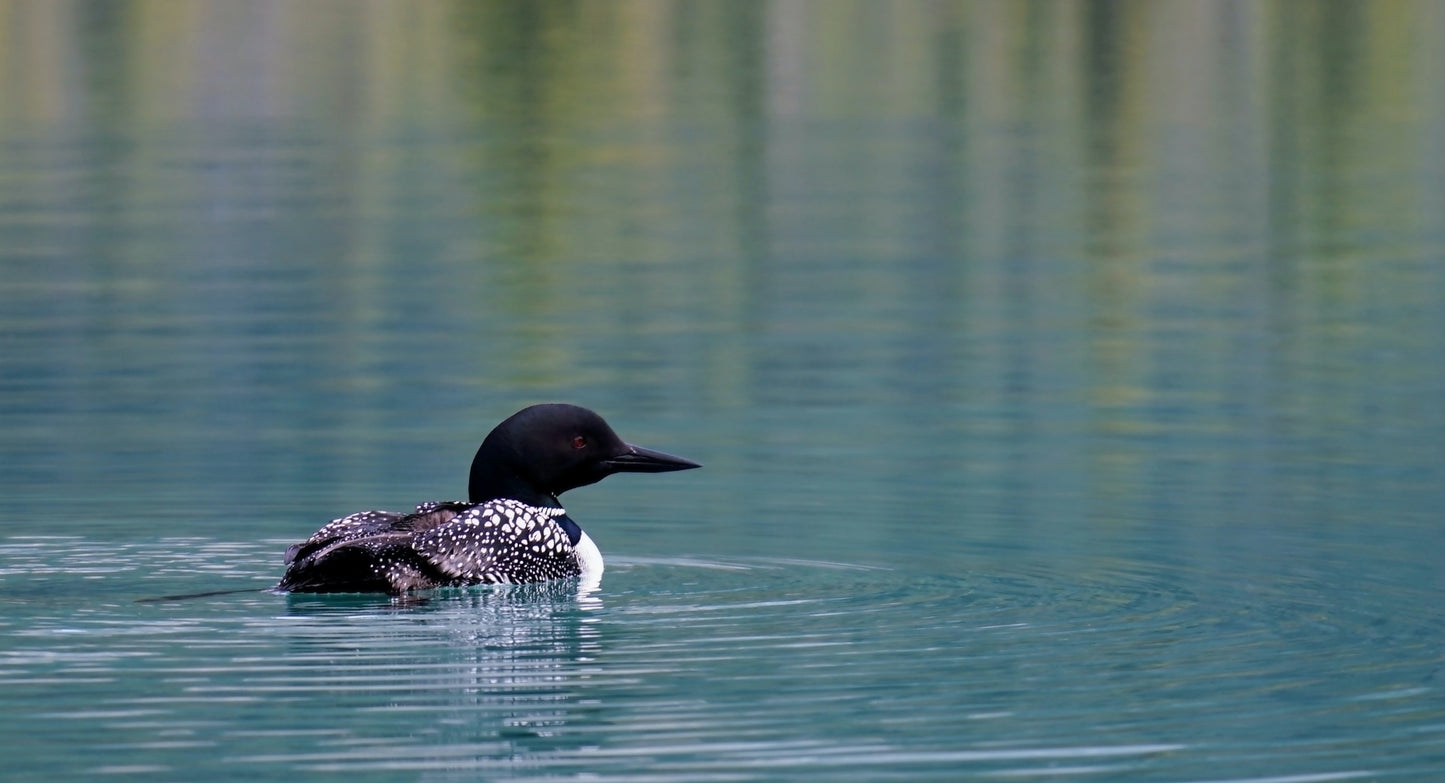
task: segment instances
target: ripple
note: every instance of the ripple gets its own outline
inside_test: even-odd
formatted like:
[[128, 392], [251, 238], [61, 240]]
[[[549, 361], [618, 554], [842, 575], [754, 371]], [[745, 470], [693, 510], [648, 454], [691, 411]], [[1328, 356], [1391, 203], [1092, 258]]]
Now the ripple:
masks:
[[[1125, 560], [1088, 562], [1076, 574], [1027, 566], [993, 572], [913, 573], [861, 564], [774, 558], [612, 558], [600, 586], [570, 582], [433, 591], [401, 602], [382, 596], [280, 596], [261, 591], [165, 604], [133, 604], [131, 598], [196, 588], [197, 578], [179, 566], [190, 552], [209, 552], [203, 587], [273, 580], [275, 546], [175, 539], [113, 545], [64, 536], [0, 544], [0, 578], [40, 583], [8, 595], [0, 673], [12, 710], [0, 727], [36, 748], [34, 767], [107, 775], [134, 769], [172, 769], [213, 776], [408, 772], [434, 779], [498, 777], [688, 780], [801, 778], [840, 780], [1081, 777], [1304, 782], [1374, 776], [1344, 762], [1364, 750], [1404, 746], [1445, 733], [1436, 678], [1442, 633], [1433, 613], [1402, 617], [1387, 598], [1348, 604], [1317, 581], [1285, 576], [1266, 584], [1224, 582], [1209, 575]], [[84, 764], [66, 749], [74, 736], [105, 757]], [[1361, 730], [1361, 726], [1415, 726], [1409, 733]]]

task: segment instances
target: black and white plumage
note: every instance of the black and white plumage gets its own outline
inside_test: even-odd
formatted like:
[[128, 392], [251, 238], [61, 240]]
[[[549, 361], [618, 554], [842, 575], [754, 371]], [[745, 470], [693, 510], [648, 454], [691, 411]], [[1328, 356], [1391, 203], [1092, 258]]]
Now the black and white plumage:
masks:
[[573, 576], [600, 577], [603, 559], [594, 543], [567, 514], [556, 497], [564, 491], [596, 482], [616, 472], [664, 472], [700, 467], [694, 461], [624, 443], [597, 413], [576, 406], [548, 403], [523, 409], [497, 426], [479, 448], [471, 468], [467, 501], [426, 502], [410, 513], [366, 511], [333, 520], [304, 542], [291, 546], [286, 553], [287, 570], [276, 589], [293, 592], [382, 592], [398, 594], [412, 590], [483, 583], [528, 583]]

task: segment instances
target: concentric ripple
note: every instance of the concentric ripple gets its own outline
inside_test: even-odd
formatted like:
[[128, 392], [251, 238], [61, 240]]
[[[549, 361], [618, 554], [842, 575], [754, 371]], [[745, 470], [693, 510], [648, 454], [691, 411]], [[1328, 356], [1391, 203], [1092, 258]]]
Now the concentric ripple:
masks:
[[[1381, 604], [1330, 605], [1324, 586], [1297, 578], [1224, 588], [1204, 575], [1134, 562], [1091, 562], [1072, 575], [1037, 567], [990, 573], [920, 574], [856, 564], [762, 558], [694, 559], [611, 558], [601, 585], [569, 583], [437, 591], [398, 601], [376, 596], [280, 596], [261, 591], [158, 604], [135, 604], [133, 598], [233, 585], [268, 585], [276, 546], [175, 539], [115, 546], [79, 538], [12, 539], [0, 546], [0, 576], [6, 585], [0, 682], [10, 696], [2, 729], [28, 749], [13, 774], [177, 780], [285, 776], [444, 780], [517, 779], [660, 780], [955, 780], [963, 778], [1310, 781], [1409, 778], [1437, 760], [1375, 751], [1420, 739], [1371, 727], [1407, 724], [1438, 735], [1445, 724], [1435, 677], [1443, 635], [1434, 615], [1405, 618]], [[205, 552], [206, 574], [187, 570], [196, 552]]]

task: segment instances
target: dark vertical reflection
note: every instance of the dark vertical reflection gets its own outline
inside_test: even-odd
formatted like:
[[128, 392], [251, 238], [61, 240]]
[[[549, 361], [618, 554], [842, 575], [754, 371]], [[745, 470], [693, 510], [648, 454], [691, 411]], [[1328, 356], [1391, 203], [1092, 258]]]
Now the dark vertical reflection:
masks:
[[1083, 104], [1087, 124], [1091, 131], [1087, 136], [1093, 145], [1100, 148], [1100, 157], [1116, 160], [1118, 139], [1109, 129], [1125, 118], [1124, 92], [1129, 83], [1124, 71], [1131, 62], [1128, 32], [1130, 0], [1090, 0], [1085, 3], [1081, 21], [1083, 45], [1081, 69], [1087, 80], [1083, 90], [1087, 99]]
[[1135, 443], [1142, 434], [1136, 413], [1145, 393], [1139, 381], [1140, 354], [1144, 348], [1137, 311], [1141, 278], [1139, 268], [1144, 250], [1138, 246], [1141, 216], [1138, 184], [1144, 180], [1137, 135], [1131, 134], [1131, 121], [1138, 117], [1138, 77], [1130, 68], [1136, 64], [1138, 44], [1131, 28], [1130, 4], [1121, 0], [1100, 0], [1086, 4], [1081, 18], [1082, 134], [1087, 156], [1087, 176], [1083, 203], [1090, 340], [1088, 365], [1091, 450], [1089, 461], [1090, 513], [1094, 518], [1109, 520], [1138, 519], [1147, 515], [1138, 508], [1145, 500], [1137, 495], [1138, 473], [1146, 463]]
[[[1036, 527], [1038, 494], [1034, 489], [1042, 477], [1033, 463], [1041, 451], [1043, 385], [1047, 383], [1044, 366], [1050, 358], [1048, 344], [1058, 345], [1056, 336], [1042, 329], [1039, 295], [1051, 277], [1037, 242], [1038, 226], [1032, 219], [1012, 221], [1000, 235], [1000, 257], [991, 261], [1000, 277], [1000, 294], [1003, 300], [996, 349], [1001, 354], [998, 387], [1002, 439], [998, 442], [1004, 479], [998, 490], [1005, 496], [1000, 512], [1026, 529]], [[1016, 131], [1018, 142], [1009, 149], [1010, 159], [1002, 169], [1001, 191], [995, 195], [1006, 215], [1037, 216], [1041, 207], [1035, 188], [1042, 180], [1040, 102], [1047, 97], [1042, 88], [1040, 6], [1030, 3], [1015, 7], [1020, 22], [1013, 31], [1011, 71], [1018, 84]]]
[[490, 143], [477, 149], [488, 157], [478, 162], [484, 172], [501, 178], [499, 182], [479, 182], [487, 191], [507, 194], [504, 201], [491, 202], [507, 219], [494, 224], [518, 232], [501, 238], [500, 253], [489, 262], [512, 264], [519, 275], [546, 268], [556, 252], [557, 211], [566, 205], [554, 182], [558, 166], [564, 165], [558, 140], [567, 133], [574, 118], [558, 95], [576, 89], [572, 40], [576, 6], [572, 4], [468, 3], [456, 9], [455, 16], [460, 58], [454, 73], [459, 107], [475, 118], [472, 130]]

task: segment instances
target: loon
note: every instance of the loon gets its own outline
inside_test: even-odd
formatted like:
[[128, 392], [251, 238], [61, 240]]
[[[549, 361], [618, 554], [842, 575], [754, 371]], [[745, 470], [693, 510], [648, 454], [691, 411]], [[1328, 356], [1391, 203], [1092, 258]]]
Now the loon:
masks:
[[484, 439], [471, 464], [467, 501], [425, 502], [410, 513], [364, 511], [331, 521], [305, 541], [288, 548], [285, 558], [287, 570], [275, 590], [282, 592], [383, 592], [398, 595], [415, 590], [486, 583], [530, 583], [574, 576], [600, 577], [602, 558], [597, 546], [566, 513], [557, 496], [568, 490], [588, 485], [619, 472], [659, 473], [702, 467], [694, 461], [625, 443], [597, 413], [571, 404], [541, 404], [527, 407], [503, 421]]

